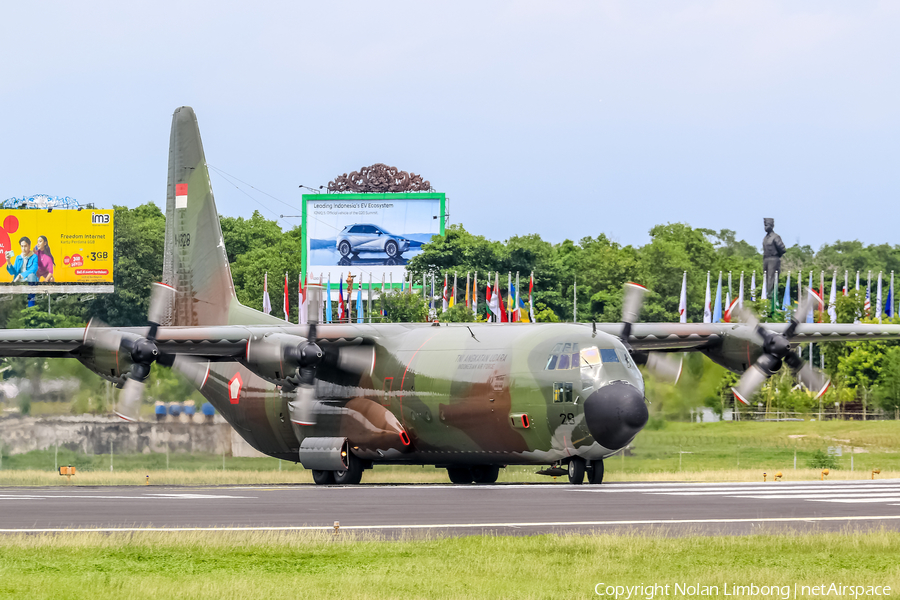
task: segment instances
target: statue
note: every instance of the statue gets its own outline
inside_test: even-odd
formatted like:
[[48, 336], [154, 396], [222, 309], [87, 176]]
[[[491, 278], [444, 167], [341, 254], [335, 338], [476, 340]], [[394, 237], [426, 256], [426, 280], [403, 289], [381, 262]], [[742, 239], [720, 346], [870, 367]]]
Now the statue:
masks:
[[773, 290], [776, 284], [776, 273], [780, 272], [781, 264], [781, 257], [785, 254], [786, 250], [785, 246], [780, 236], [774, 232], [774, 218], [764, 218], [764, 223], [766, 234], [762, 243], [763, 249], [764, 270], [766, 275], [767, 296], [771, 299]]

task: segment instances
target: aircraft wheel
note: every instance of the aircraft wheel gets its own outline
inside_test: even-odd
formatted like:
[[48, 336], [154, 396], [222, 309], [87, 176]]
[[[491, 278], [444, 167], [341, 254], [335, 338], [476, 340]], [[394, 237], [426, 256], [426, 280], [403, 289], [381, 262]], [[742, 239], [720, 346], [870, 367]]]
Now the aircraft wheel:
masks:
[[447, 470], [450, 481], [455, 484], [467, 484], [473, 482], [473, 474], [472, 469], [461, 467], [448, 467]]
[[499, 466], [493, 465], [480, 465], [470, 469], [473, 481], [476, 483], [488, 484], [497, 482], [499, 474]]
[[318, 485], [329, 485], [335, 483], [335, 471], [316, 470], [312, 470], [312, 474], [314, 482]]
[[394, 258], [398, 253], [398, 247], [397, 243], [392, 240], [386, 243], [385, 248], [385, 252], [390, 258]]
[[587, 469], [588, 481], [591, 484], [602, 484], [604, 473], [604, 464], [603, 459], [591, 461], [591, 466]]
[[348, 465], [348, 469], [344, 471], [338, 471], [334, 472], [334, 479], [336, 484], [346, 485], [359, 484], [361, 480], [363, 471], [363, 465], [361, 460], [351, 453], [348, 453], [347, 459]]
[[346, 241], [342, 241], [338, 248], [339, 251], [342, 256], [346, 257], [351, 253], [351, 248], [350, 244]]
[[583, 484], [585, 472], [585, 460], [579, 457], [573, 457], [568, 464], [568, 478], [570, 484], [579, 485]]

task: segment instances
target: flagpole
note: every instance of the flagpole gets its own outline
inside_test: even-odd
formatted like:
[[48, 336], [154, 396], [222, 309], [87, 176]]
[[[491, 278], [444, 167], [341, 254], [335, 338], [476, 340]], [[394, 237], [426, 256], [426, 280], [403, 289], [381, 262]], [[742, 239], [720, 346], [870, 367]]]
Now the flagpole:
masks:
[[577, 276], [573, 278], [573, 322], [577, 323]]

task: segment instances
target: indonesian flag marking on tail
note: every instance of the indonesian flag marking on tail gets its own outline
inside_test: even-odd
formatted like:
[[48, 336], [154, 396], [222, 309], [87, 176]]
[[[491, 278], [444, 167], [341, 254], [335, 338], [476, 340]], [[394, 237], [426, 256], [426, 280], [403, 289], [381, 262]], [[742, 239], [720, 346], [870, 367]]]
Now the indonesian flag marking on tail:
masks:
[[182, 183], [180, 184], [176, 184], [175, 189], [175, 209], [183, 209], [187, 208], [188, 192], [188, 183]]

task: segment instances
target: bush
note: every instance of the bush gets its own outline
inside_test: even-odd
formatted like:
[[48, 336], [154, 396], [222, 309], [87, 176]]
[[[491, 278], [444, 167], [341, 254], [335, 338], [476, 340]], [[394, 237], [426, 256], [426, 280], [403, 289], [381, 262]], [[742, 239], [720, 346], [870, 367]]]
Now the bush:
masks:
[[837, 469], [838, 465], [836, 457], [821, 450], [816, 450], [807, 461], [808, 468], [819, 469]]

